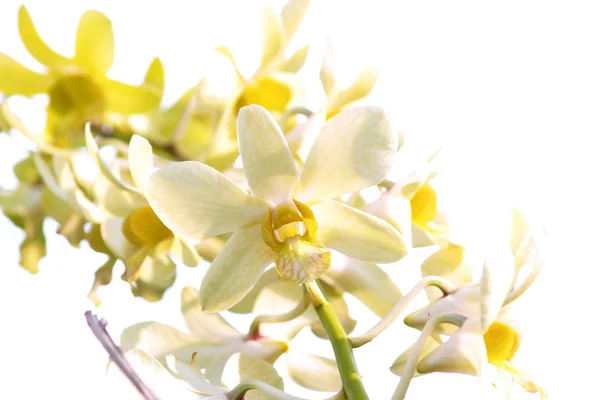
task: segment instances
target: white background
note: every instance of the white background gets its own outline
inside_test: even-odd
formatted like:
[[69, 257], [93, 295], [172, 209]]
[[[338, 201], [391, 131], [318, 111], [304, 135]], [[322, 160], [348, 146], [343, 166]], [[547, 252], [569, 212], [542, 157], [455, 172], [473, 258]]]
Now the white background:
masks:
[[[514, 201], [543, 221], [551, 237], [549, 260], [541, 277], [521, 303], [526, 331], [516, 361], [550, 391], [550, 399], [593, 398], [597, 395], [598, 352], [596, 336], [598, 261], [598, 149], [600, 129], [600, 9], [596, 1], [518, 1], [357, 2], [323, 1], [313, 8], [292, 47], [329, 31], [359, 60], [367, 51], [379, 56], [385, 68], [370, 103], [385, 106], [407, 138], [426, 143], [446, 142], [449, 152], [448, 174], [455, 180], [446, 197], [480, 224], [490, 203]], [[18, 268], [18, 246], [23, 237], [4, 216], [0, 220], [0, 399], [101, 398], [106, 355], [88, 330], [82, 314], [93, 305], [86, 298], [95, 270], [104, 261], [85, 247], [73, 251], [63, 239], [52, 234], [55, 225], [47, 225], [49, 256], [42, 262], [37, 277]], [[168, 104], [199, 80], [209, 49], [223, 43], [231, 46], [246, 72], [258, 63], [257, 30], [261, 2], [172, 1], [166, 2], [81, 1], [77, 2], [26, 1], [41, 36], [57, 51], [71, 56], [77, 19], [88, 7], [100, 10], [112, 19], [117, 43], [115, 62], [110, 77], [138, 84], [153, 56], [160, 56], [166, 67], [167, 89], [165, 100]], [[186, 285], [199, 286], [201, 269], [182, 269], [176, 285], [158, 305], [134, 299], [119, 279], [100, 293], [105, 303], [96, 311], [107, 319], [116, 338], [127, 324], [150, 319], [182, 326], [178, 306], [180, 288]], [[386, 368], [416, 335], [397, 324], [378, 341], [357, 351], [358, 363], [372, 399], [389, 398], [398, 380]], [[409, 398], [431, 398], [436, 394], [448, 399], [479, 398], [474, 379], [445, 375], [415, 379]], [[0, 50], [32, 68], [40, 68], [20, 44], [17, 32], [18, 1], [2, 0], [0, 7]], [[0, 184], [9, 187], [15, 183], [9, 169], [23, 154], [7, 136], [0, 136]], [[322, 48], [317, 42], [303, 76], [314, 82], [312, 95], [317, 103], [324, 101], [317, 78]], [[366, 329], [375, 319], [360, 309], [353, 315], [361, 320], [356, 332]], [[400, 280], [400, 286], [406, 291], [415, 281]], [[290, 384], [289, 389], [299, 395], [307, 393]], [[267, 2], [279, 11], [282, 1]], [[328, 352], [328, 343], [320, 342], [318, 348]], [[387, 268], [399, 279], [405, 273]], [[515, 387], [514, 399], [522, 393]]]

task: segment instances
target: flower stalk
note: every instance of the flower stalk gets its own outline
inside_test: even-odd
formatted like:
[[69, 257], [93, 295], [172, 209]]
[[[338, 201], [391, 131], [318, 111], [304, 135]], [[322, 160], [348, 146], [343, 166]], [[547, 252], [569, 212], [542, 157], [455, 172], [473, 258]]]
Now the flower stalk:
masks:
[[343, 388], [348, 400], [369, 400], [363, 384], [362, 379], [358, 371], [353, 354], [352, 345], [331, 305], [326, 299], [318, 285], [315, 281], [305, 282], [305, 286], [318, 316], [325, 330], [333, 348], [338, 369], [342, 380]]

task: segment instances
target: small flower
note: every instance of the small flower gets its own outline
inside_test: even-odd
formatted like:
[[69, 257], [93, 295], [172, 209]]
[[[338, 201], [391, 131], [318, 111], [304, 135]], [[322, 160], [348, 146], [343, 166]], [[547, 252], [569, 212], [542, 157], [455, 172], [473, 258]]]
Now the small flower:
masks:
[[[133, 86], [107, 78], [106, 74], [112, 65], [114, 56], [114, 40], [111, 21], [98, 11], [88, 11], [80, 19], [77, 31], [74, 58], [68, 58], [57, 53], [47, 46], [39, 35], [26, 8], [22, 5], [19, 11], [19, 32], [23, 43], [31, 55], [48, 69], [44, 74], [39, 74], [26, 68], [5, 54], [0, 53], [0, 91], [6, 96], [18, 95], [31, 96], [44, 93], [49, 95], [50, 99], [47, 109], [47, 120], [46, 131], [50, 144], [59, 147], [70, 147], [80, 145], [83, 140], [75, 140], [73, 135], [80, 133], [85, 122], [91, 119], [103, 119], [106, 113], [131, 114], [145, 112], [158, 106], [162, 96], [162, 86], [146, 83], [140, 86]], [[155, 59], [149, 69], [149, 73], [163, 76], [162, 66], [159, 60]]]
[[301, 172], [297, 171], [295, 163], [281, 130], [271, 115], [262, 107], [253, 105], [241, 108], [238, 119], [238, 140], [241, 157], [251, 194], [247, 193], [222, 174], [212, 168], [198, 162], [180, 162], [159, 170], [150, 177], [146, 190], [150, 205], [168, 228], [179, 236], [193, 240], [230, 232], [234, 232], [212, 264], [203, 281], [201, 291], [202, 302], [206, 311], [220, 311], [233, 306], [251, 289], [271, 262], [275, 262], [280, 277], [299, 283], [318, 278], [329, 266], [330, 257], [327, 249], [334, 249], [356, 259], [378, 263], [390, 263], [398, 260], [407, 252], [404, 242], [396, 230], [382, 220], [330, 199], [374, 185], [382, 180], [390, 167], [397, 147], [397, 136], [393, 133], [388, 120], [380, 109], [372, 108], [348, 109], [328, 121], [315, 142]]

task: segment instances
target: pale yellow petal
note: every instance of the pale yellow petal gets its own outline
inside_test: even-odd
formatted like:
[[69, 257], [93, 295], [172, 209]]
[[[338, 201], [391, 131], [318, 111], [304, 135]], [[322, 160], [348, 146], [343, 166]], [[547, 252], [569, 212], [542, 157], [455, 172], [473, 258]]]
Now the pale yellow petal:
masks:
[[200, 239], [206, 236], [214, 236], [224, 233], [231, 232], [242, 227], [261, 222], [268, 208], [267, 203], [241, 190], [237, 185], [213, 168], [198, 162], [188, 161], [170, 165], [157, 171], [150, 176], [146, 188], [146, 194], [150, 204], [163, 223], [177, 235], [194, 240]]
[[[239, 359], [239, 370], [240, 382], [252, 379], [255, 379], [263, 382], [273, 387], [283, 390], [284, 385], [282, 379], [272, 365], [266, 361], [247, 354], [241, 353]], [[274, 400], [274, 396], [269, 396], [256, 390], [250, 390], [244, 395], [244, 399], [251, 400]]]
[[283, 27], [285, 31], [287, 43], [289, 43], [303, 20], [310, 5], [310, 0], [291, 0], [286, 3], [281, 12], [281, 18]]
[[481, 326], [484, 333], [496, 319], [508, 293], [511, 289], [515, 272], [514, 258], [509, 247], [491, 250], [486, 256], [481, 281]]
[[383, 220], [335, 201], [325, 201], [311, 207], [318, 223], [317, 238], [323, 244], [346, 255], [359, 260], [377, 263], [391, 263], [399, 260], [408, 252], [403, 240], [397, 230]]
[[337, 89], [337, 81], [336, 77], [337, 69], [335, 53], [332, 45], [329, 41], [326, 45], [325, 51], [320, 71], [320, 78], [322, 86], [328, 99], [332, 96]]
[[225, 310], [233, 306], [244, 297], [257, 282], [267, 266], [275, 260], [275, 252], [264, 244], [260, 231], [260, 225], [255, 225], [250, 227], [237, 230], [226, 243], [213, 262], [203, 280], [200, 290], [200, 302], [205, 312], [216, 312]]
[[260, 68], [260, 70], [266, 70], [272, 62], [273, 62], [282, 54], [285, 49], [285, 33], [282, 24], [281, 18], [266, 6], [263, 11], [261, 20], [262, 32], [262, 58]]
[[335, 360], [320, 356], [308, 353], [289, 351], [287, 362], [288, 373], [291, 379], [296, 383], [311, 390], [332, 392], [339, 391], [342, 386], [341, 380]]
[[355, 81], [347, 88], [337, 94], [334, 99], [328, 104], [328, 108], [333, 111], [340, 109], [352, 103], [368, 96], [378, 80], [380, 72], [379, 67], [368, 62], [361, 70]]
[[191, 287], [184, 287], [181, 294], [181, 310], [187, 326], [191, 334], [199, 340], [205, 343], [226, 343], [235, 339], [241, 339], [243, 335], [229, 324], [221, 315], [214, 313], [207, 313], [202, 310], [200, 302], [200, 293], [195, 289]]
[[130, 172], [137, 188], [138, 188], [143, 192], [148, 178], [154, 170], [153, 155], [152, 148], [148, 140], [138, 135], [134, 134], [131, 139], [129, 145], [128, 157]]
[[308, 44], [298, 50], [283, 63], [278, 69], [283, 72], [294, 73], [298, 72], [304, 65], [306, 61], [308, 54], [309, 54], [310, 44]]
[[162, 61], [158, 58], [154, 58], [148, 68], [146, 74], [144, 78], [144, 83], [151, 84], [155, 86], [162, 92], [164, 91], [165, 83], [165, 76], [164, 67]]
[[159, 106], [162, 98], [162, 92], [154, 84], [146, 84], [139, 86], [130, 85], [116, 81], [108, 79], [102, 81], [102, 86], [106, 100], [106, 106], [107, 110], [120, 114], [137, 114], [153, 110]]
[[269, 202], [274, 206], [284, 202], [289, 202], [298, 179], [298, 175], [292, 155], [282, 132], [277, 123], [270, 113], [262, 107], [257, 105], [251, 105], [242, 108], [238, 115], [237, 130], [239, 147], [243, 165], [250, 189], [253, 195]]
[[487, 362], [487, 358], [485, 344], [480, 330], [478, 321], [470, 321], [467, 319], [462, 327], [449, 338], [445, 343], [441, 345], [417, 364], [417, 371], [422, 374], [434, 372], [444, 372], [459, 373], [477, 376], [480, 376], [483, 367]]
[[323, 129], [317, 138], [307, 157], [294, 197], [301, 201], [309, 203], [316, 200], [336, 197], [344, 194], [358, 191], [381, 182], [391, 168], [396, 150], [398, 137], [394, 132], [390, 122], [381, 108], [363, 107], [346, 110], [327, 121]]
[[350, 294], [358, 299], [376, 314], [381, 317], [387, 314], [396, 304], [402, 297], [400, 290], [387, 274], [376, 264], [353, 259], [338, 253], [334, 253], [331, 266], [321, 279], [327, 282], [334, 283], [344, 291]]
[[72, 64], [71, 60], [55, 52], [42, 40], [35, 27], [29, 13], [23, 4], [19, 9], [18, 22], [18, 27], [20, 36], [23, 43], [28, 52], [39, 62], [48, 67], [55, 67], [67, 64]]
[[[411, 346], [405, 351], [395, 360], [390, 368], [391, 372], [398, 376], [402, 376], [406, 364], [411, 355], [414, 350], [414, 346], [415, 345]], [[440, 344], [430, 336], [428, 336], [420, 352], [418, 360], [419, 362], [428, 355], [434, 350], [440, 346]], [[415, 377], [420, 375], [418, 371], [415, 371], [416, 373]]]
[[50, 86], [53, 82], [53, 78], [49, 76], [37, 73], [25, 67], [13, 59], [0, 52], [0, 92], [5, 96], [19, 95], [28, 96], [47, 92]]
[[[451, 244], [440, 249], [427, 258], [421, 266], [422, 277], [433, 276], [439, 276], [447, 279], [457, 287], [472, 281], [472, 262], [466, 249], [460, 245]], [[430, 302], [435, 300], [443, 295], [439, 288], [430, 287], [426, 289]]]
[[[243, 299], [230, 309], [228, 311], [241, 314], [246, 314], [252, 312], [259, 296], [265, 288], [275, 283], [280, 281], [275, 268], [267, 270], [265, 273], [264, 272], [257, 283], [247, 294]], [[254, 312], [263, 313], [260, 311], [254, 310]]]
[[94, 10], [89, 10], [82, 15], [77, 28], [75, 54], [74, 61], [78, 64], [92, 73], [101, 76], [105, 75], [112, 65], [114, 57], [114, 36], [111, 21], [103, 14]]

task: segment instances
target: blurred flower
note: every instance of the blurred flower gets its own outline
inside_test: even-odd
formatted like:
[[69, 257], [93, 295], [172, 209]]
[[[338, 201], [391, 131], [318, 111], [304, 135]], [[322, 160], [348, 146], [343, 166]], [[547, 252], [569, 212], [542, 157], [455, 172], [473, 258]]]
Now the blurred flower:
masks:
[[[67, 58], [53, 51], [40, 37], [25, 6], [19, 8], [19, 32], [23, 43], [31, 55], [40, 63], [46, 67], [45, 73], [41, 74], [28, 69], [3, 53], [0, 53], [0, 91], [6, 96], [18, 95], [31, 96], [44, 93], [49, 95], [50, 100], [47, 107], [46, 140], [52, 145], [63, 148], [81, 145], [83, 138], [77, 135], [82, 131], [83, 124], [89, 120], [102, 120], [106, 113], [129, 114], [141, 113], [157, 107], [161, 101], [163, 86], [146, 82], [140, 86], [133, 86], [105, 77], [113, 62], [114, 52], [114, 40], [111, 21], [98, 11], [87, 11], [80, 19], [76, 36], [75, 54], [73, 58]], [[149, 69], [149, 73], [158, 76], [153, 80], [162, 82], [164, 73], [160, 61], [155, 59]]]
[[381, 181], [389, 169], [397, 147], [397, 138], [392, 132], [387, 119], [380, 109], [370, 108], [349, 109], [328, 121], [311, 150], [301, 174], [297, 170], [283, 134], [271, 115], [262, 107], [254, 105], [241, 109], [238, 119], [238, 140], [245, 173], [252, 194], [248, 194], [221, 173], [201, 163], [191, 162], [176, 163], [158, 171], [150, 177], [146, 190], [150, 204], [161, 220], [177, 235], [193, 240], [229, 232], [235, 232], [215, 259], [203, 281], [201, 291], [203, 305], [207, 311], [225, 310], [238, 302], [258, 280], [267, 266], [274, 261], [280, 277], [299, 283], [318, 278], [330, 265], [330, 247], [354, 258], [372, 262], [390, 263], [398, 260], [407, 252], [402, 239], [396, 230], [382, 220], [330, 199], [371, 186]]

